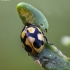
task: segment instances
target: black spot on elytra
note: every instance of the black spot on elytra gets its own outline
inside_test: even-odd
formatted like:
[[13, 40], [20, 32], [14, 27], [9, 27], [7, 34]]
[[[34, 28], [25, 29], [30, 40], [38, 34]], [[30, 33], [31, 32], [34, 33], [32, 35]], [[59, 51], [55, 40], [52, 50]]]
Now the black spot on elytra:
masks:
[[33, 46], [34, 44], [35, 48], [39, 48], [40, 47], [38, 43], [34, 41]]
[[40, 41], [38, 44], [35, 40], [33, 44], [35, 47], [36, 48], [40, 48], [41, 45], [43, 45], [43, 41]]
[[43, 46], [44, 43], [43, 40], [42, 42], [41, 40]]
[[28, 52], [32, 52], [32, 48], [30, 46], [26, 45], [25, 46], [25, 50]]

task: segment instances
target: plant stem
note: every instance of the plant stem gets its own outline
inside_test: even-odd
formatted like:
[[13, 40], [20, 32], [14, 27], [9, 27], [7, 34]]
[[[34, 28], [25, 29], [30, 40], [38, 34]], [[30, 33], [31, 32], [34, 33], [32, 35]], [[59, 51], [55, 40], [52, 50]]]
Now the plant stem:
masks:
[[[42, 52], [36, 56], [31, 55], [32, 57], [35, 61], [38, 60], [39, 60], [39, 61], [44, 69], [47, 70], [70, 70], [70, 60], [69, 62], [70, 58], [66, 57], [64, 54], [63, 55], [61, 51], [57, 49], [54, 45], [45, 45], [45, 46]], [[47, 49], [47, 47], [48, 47], [48, 48]]]

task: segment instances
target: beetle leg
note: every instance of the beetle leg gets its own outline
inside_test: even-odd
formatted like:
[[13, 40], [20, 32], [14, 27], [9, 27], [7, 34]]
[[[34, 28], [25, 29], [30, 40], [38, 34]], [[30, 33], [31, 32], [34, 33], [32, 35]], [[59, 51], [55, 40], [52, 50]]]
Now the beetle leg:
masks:
[[30, 53], [28, 53], [28, 56], [30, 56]]
[[48, 43], [46, 44], [53, 45], [53, 43], [49, 42], [47, 38], [46, 37], [45, 35], [44, 37], [46, 41]]

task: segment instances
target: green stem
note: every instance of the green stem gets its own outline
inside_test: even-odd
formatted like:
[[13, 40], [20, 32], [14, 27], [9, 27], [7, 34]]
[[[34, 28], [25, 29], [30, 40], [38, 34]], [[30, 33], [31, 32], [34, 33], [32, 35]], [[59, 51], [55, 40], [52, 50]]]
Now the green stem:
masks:
[[49, 26], [48, 22], [46, 18], [41, 12], [31, 5], [23, 2], [21, 4], [20, 2], [17, 6], [17, 11], [19, 15], [19, 16], [21, 19], [24, 25], [25, 25], [26, 22], [29, 22], [35, 24], [40, 27], [41, 30], [43, 31], [47, 30]]
[[[70, 58], [66, 57], [64, 54], [63, 55], [61, 51], [57, 49], [54, 45], [46, 45], [46, 47], [44, 47], [43, 51], [41, 53], [36, 56], [31, 55], [32, 57], [35, 61], [38, 60], [39, 60], [43, 68], [45, 68], [45, 70], [70, 70], [70, 60], [69, 62]], [[47, 48], [48, 47], [50, 48]]]

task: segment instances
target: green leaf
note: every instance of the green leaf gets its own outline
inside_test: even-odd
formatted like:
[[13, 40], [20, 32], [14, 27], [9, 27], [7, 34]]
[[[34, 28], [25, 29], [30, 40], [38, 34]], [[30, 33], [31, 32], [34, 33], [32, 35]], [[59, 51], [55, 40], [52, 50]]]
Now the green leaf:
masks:
[[45, 16], [37, 9], [31, 5], [27, 3], [22, 2], [18, 4], [17, 7], [17, 11], [19, 15], [19, 16], [21, 19], [24, 25], [25, 25], [26, 21], [27, 22], [35, 24], [40, 27], [41, 30], [43, 31], [47, 30], [49, 26], [48, 23], [48, 22]]

